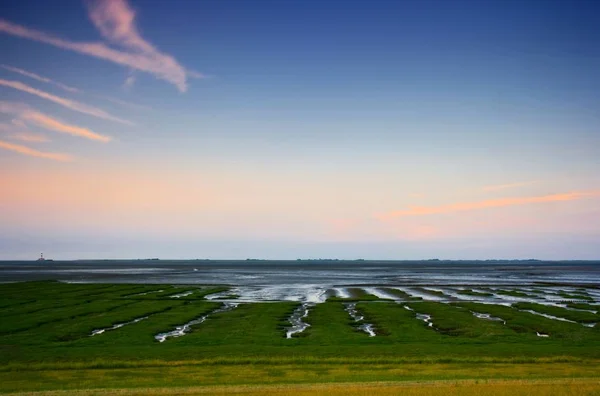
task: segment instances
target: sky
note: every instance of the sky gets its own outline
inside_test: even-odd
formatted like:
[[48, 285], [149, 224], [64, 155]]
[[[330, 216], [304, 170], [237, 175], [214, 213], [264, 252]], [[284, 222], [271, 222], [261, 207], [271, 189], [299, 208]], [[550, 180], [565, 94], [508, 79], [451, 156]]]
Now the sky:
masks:
[[41, 252], [53, 259], [119, 258], [294, 259], [298, 258], [383, 259], [488, 259], [492, 258], [600, 259], [600, 3], [594, 0], [402, 0], [288, 0], [143, 0], [6, 0], [0, 8], [0, 260], [37, 258]]

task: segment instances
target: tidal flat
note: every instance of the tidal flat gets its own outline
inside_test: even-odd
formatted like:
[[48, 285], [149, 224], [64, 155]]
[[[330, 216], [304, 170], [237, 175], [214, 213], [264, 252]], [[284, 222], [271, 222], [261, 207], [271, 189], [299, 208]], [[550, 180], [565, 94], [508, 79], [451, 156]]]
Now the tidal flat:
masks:
[[[551, 266], [527, 268], [531, 278], [509, 282], [504, 279], [494, 283], [492, 273], [523, 271], [523, 267], [494, 268], [467, 275], [459, 270], [457, 277], [413, 276], [412, 267], [403, 275], [374, 268], [372, 276], [350, 267], [343, 279], [343, 268], [321, 267], [321, 283], [314, 272], [302, 278], [301, 273], [285, 275], [279, 268], [264, 268], [253, 272], [248, 266], [234, 271], [225, 266], [212, 275], [198, 263], [189, 268], [188, 282], [173, 282], [173, 277], [185, 278], [180, 266], [174, 276], [169, 268], [132, 277], [125, 271], [102, 273], [103, 266], [90, 265], [62, 275], [60, 262], [49, 280], [10, 279], [0, 285], [0, 393], [46, 391], [108, 392], [113, 391], [170, 394], [168, 389], [182, 393], [300, 394], [323, 385], [322, 393], [338, 394], [343, 383], [346, 389], [371, 389], [374, 394], [394, 394], [396, 385], [415, 394], [437, 394], [462, 388], [463, 394], [487, 384], [489, 392], [513, 389], [534, 392], [554, 383], [567, 394], [594, 394], [600, 391], [600, 289], [595, 280], [597, 265], [577, 266], [570, 274]], [[229, 278], [229, 282], [201, 282], [201, 280]], [[446, 389], [447, 381], [460, 381]], [[288, 275], [287, 284], [277, 278]], [[419, 386], [433, 381], [437, 386]], [[559, 280], [553, 270], [563, 274]], [[5, 278], [16, 275], [3, 272]]]

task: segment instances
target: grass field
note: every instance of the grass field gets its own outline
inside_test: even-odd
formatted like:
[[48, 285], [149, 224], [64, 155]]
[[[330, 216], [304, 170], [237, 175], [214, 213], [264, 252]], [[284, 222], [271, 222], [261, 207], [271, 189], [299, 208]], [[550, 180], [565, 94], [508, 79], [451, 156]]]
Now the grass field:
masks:
[[[292, 302], [241, 303], [227, 312], [216, 312], [224, 303], [203, 298], [208, 294], [227, 291], [226, 287], [149, 285], [67, 284], [52, 281], [0, 285], [0, 393], [93, 389], [100, 394], [119, 389], [124, 394], [147, 394], [148, 387], [160, 394], [228, 393], [241, 394], [396, 394], [400, 388], [406, 394], [506, 394], [512, 388], [518, 394], [544, 394], [550, 387], [560, 394], [591, 394], [600, 392], [600, 329], [593, 325], [598, 315], [592, 312], [531, 303], [515, 303], [513, 307], [464, 301], [441, 303], [408, 298], [404, 303], [380, 299], [357, 288], [350, 289], [350, 298], [331, 298], [326, 302], [312, 306], [305, 320], [311, 327], [291, 339], [284, 338], [288, 319], [300, 303]], [[365, 322], [373, 324], [377, 336], [371, 337], [360, 330], [344, 308], [347, 301], [354, 301]], [[159, 342], [154, 338], [157, 334], [171, 331], [198, 318], [205, 318], [203, 322], [191, 327], [185, 335]], [[554, 320], [527, 311], [533, 311], [567, 319], [573, 322]], [[430, 315], [432, 326], [419, 319], [416, 314]], [[490, 315], [500, 320], [484, 320], [474, 313]], [[91, 335], [97, 329], [106, 329], [102, 334]]]

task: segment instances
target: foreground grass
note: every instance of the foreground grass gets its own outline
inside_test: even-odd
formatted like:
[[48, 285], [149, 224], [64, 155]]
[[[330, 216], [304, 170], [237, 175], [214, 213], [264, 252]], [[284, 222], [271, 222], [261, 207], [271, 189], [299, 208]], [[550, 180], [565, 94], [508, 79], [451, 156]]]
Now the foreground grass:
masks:
[[[286, 384], [292, 389], [296, 389], [291, 385], [310, 384], [329, 384], [333, 389], [342, 388], [361, 387], [358, 383], [381, 382], [394, 382], [399, 385], [416, 381], [446, 381], [469, 380], [489, 381], [500, 378], [518, 383], [530, 384], [534, 381], [563, 379], [566, 385], [575, 378], [581, 378], [581, 382], [593, 386], [599, 391], [597, 375], [600, 365], [594, 364], [554, 363], [555, 364], [508, 364], [470, 365], [444, 364], [422, 365], [376, 365], [318, 364], [302, 366], [294, 365], [255, 365], [233, 366], [226, 365], [214, 366], [207, 365], [195, 366], [158, 367], [129, 369], [57, 370], [49, 370], [34, 372], [24, 372], [0, 373], [3, 392], [27, 392], [43, 390], [57, 390], [70, 391], [85, 389], [129, 389], [173, 387], [173, 390], [183, 390], [187, 387], [201, 387], [207, 390], [219, 385], [235, 385], [234, 390], [241, 385], [265, 385]], [[355, 385], [347, 385], [350, 381]]]
[[[482, 381], [476, 380], [421, 382], [407, 382], [403, 383], [393, 382], [323, 384], [297, 385], [270, 385], [254, 386], [250, 385], [232, 386], [183, 387], [127, 389], [96, 389], [38, 392], [29, 394], [44, 396], [81, 395], [178, 395], [219, 395], [226, 394], [259, 395], [312, 395], [316, 394], [327, 395], [418, 395], [428, 396], [465, 395], [490, 395], [494, 396], [509, 395], [526, 395], [533, 396], [550, 394], [559, 396], [598, 395], [599, 383], [597, 379], [556, 379], [554, 380], [504, 380]], [[22, 395], [25, 393], [15, 393], [11, 395]]]

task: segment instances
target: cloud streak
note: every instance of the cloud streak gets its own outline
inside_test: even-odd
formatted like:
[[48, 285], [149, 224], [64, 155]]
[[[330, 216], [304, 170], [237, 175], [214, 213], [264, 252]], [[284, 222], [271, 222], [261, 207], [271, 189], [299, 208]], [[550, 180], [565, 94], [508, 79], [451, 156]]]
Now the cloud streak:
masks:
[[527, 182], [521, 182], [506, 184], [496, 185], [485, 186], [481, 189], [488, 192], [521, 187], [527, 186], [538, 183], [538, 181], [529, 181]]
[[31, 133], [26, 127], [17, 126], [13, 124], [0, 123], [0, 131], [8, 133], [8, 137], [12, 139], [18, 140], [31, 143], [43, 143], [48, 142], [51, 140], [44, 135]]
[[25, 76], [36, 80], [42, 82], [50, 84], [58, 87], [64, 90], [73, 93], [82, 92], [78, 89], [64, 84], [39, 75], [25, 70], [2, 64], [4, 65], [0, 65], [3, 69]]
[[0, 148], [3, 149], [19, 153], [20, 154], [34, 157], [48, 159], [63, 162], [69, 162], [73, 160], [71, 156], [67, 154], [46, 152], [39, 151], [22, 145], [14, 144], [1, 140], [0, 141]]
[[120, 50], [114, 49], [101, 42], [75, 42], [58, 37], [51, 34], [32, 29], [0, 19], [0, 32], [19, 37], [51, 45], [63, 49], [98, 58], [130, 68], [151, 74], [157, 78], [175, 85], [181, 93], [187, 91], [187, 77], [201, 77], [196, 73], [186, 70], [175, 58], [160, 51], [142, 37], [139, 33], [135, 24], [135, 12], [129, 6], [125, 0], [108, 0], [106, 1], [89, 1], [88, 6], [90, 19], [102, 36], [112, 44], [124, 48]]
[[380, 219], [384, 220], [401, 217], [434, 215], [485, 209], [541, 203], [570, 201], [577, 200], [592, 196], [600, 196], [600, 191], [577, 191], [565, 193], [547, 195], [543, 196], [494, 199], [476, 202], [456, 203], [447, 205], [423, 207], [410, 207], [410, 209], [391, 212], [379, 216]]
[[152, 110], [152, 108], [148, 106], [142, 105], [139, 104], [126, 101], [111, 97], [99, 95], [94, 95], [97, 97], [121, 106], [126, 106], [132, 109], [139, 110]]
[[10, 136], [14, 139], [26, 142], [33, 143], [44, 143], [51, 142], [49, 138], [43, 135], [30, 133], [26, 132], [17, 132]]
[[[4, 69], [29, 77], [36, 80], [54, 85], [66, 91], [73, 93], [83, 93], [83, 90], [79, 89], [80, 88], [71, 87], [61, 83], [26, 70], [6, 65], [0, 65]], [[92, 96], [115, 103], [121, 105], [140, 110], [151, 110], [151, 108], [147, 106], [141, 105], [118, 99], [107, 96], [91, 94]], [[133, 85], [133, 82], [130, 82], [129, 85]], [[131, 75], [128, 79], [135, 76]], [[127, 85], [127, 79], [125, 83]]]
[[0, 102], [0, 112], [17, 115], [19, 118], [16, 120], [30, 124], [52, 131], [71, 135], [101, 142], [106, 143], [112, 140], [109, 136], [102, 135], [85, 128], [68, 124], [40, 112], [34, 110], [23, 104], [7, 102]]
[[63, 123], [53, 118], [38, 112], [28, 112], [23, 115], [24, 119], [27, 121], [45, 129], [72, 135], [106, 143], [112, 140], [110, 137], [98, 134], [88, 129]]
[[72, 100], [53, 95], [44, 91], [39, 90], [17, 81], [15, 81], [0, 79], [0, 85], [11, 88], [34, 95], [44, 99], [58, 104], [62, 106], [81, 113], [103, 119], [117, 122], [128, 125], [134, 125], [132, 122], [115, 117], [103, 110], [95, 107], [86, 105]]

